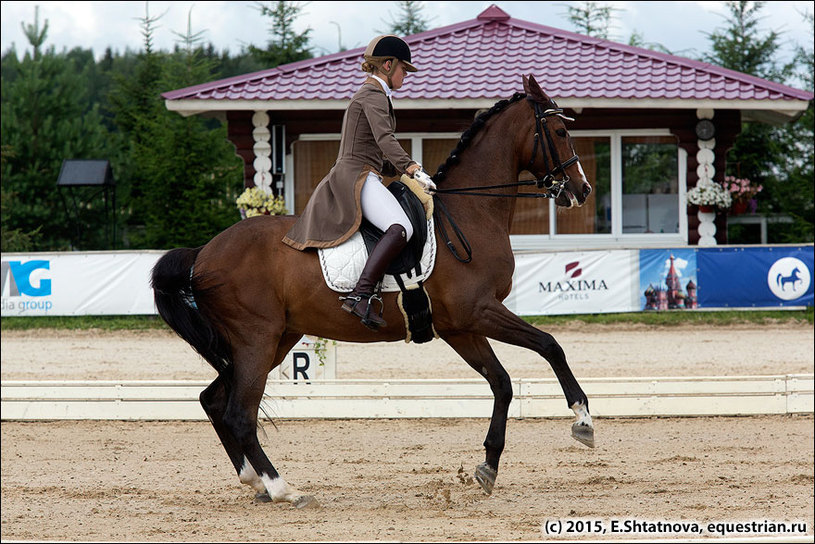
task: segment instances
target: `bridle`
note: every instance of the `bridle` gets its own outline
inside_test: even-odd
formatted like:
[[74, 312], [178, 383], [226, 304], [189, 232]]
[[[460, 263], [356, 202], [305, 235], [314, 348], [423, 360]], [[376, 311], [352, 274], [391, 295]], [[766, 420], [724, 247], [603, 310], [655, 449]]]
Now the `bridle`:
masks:
[[[451, 189], [435, 189], [434, 195], [441, 194], [517, 198], [558, 198], [570, 179], [565, 169], [580, 160], [577, 153], [565, 161], [561, 162], [547, 123], [547, 118], [556, 115], [569, 120], [573, 120], [563, 115], [563, 110], [551, 101], [554, 107], [545, 109], [537, 102], [532, 101], [535, 118], [535, 133], [532, 153], [527, 168], [531, 173], [539, 147], [543, 158], [546, 174], [533, 180], [488, 186], [470, 187]], [[472, 249], [463, 233], [455, 222], [440, 198], [434, 198], [435, 207], [434, 216], [445, 244], [457, 260], [463, 263], [469, 263], [472, 259]], [[479, 191], [532, 185], [546, 189], [546, 193], [488, 193]], [[442, 212], [445, 215], [465, 252], [467, 257], [460, 256], [448, 235], [441, 217]], [[543, 145], [544, 140], [552, 160], [551, 168]], [[559, 173], [563, 176], [556, 178]]]
[[[562, 193], [564, 186], [571, 180], [564, 169], [579, 161], [577, 153], [562, 163], [547, 124], [546, 118], [555, 115], [568, 119], [563, 114], [563, 109], [559, 108], [552, 102], [556, 107], [544, 110], [539, 103], [534, 102], [533, 106], [535, 114], [536, 126], [532, 155], [529, 162], [529, 170], [533, 167], [539, 143], [541, 148], [541, 152], [547, 172], [542, 178], [534, 180], [538, 188], [546, 188], [548, 194], [553, 195], [552, 198], [557, 198]], [[544, 136], [553, 162], [552, 168], [549, 167], [549, 161], [540, 141]], [[562, 177], [558, 179], [554, 176], [558, 173], [562, 173]]]
[[[555, 115], [568, 120], [573, 120], [562, 114], [564, 110], [560, 108], [552, 101], [553, 108], [543, 109], [542, 104], [532, 101], [535, 118], [535, 133], [533, 139], [533, 148], [527, 169], [532, 172], [539, 147], [544, 163], [546, 174], [533, 180], [515, 182], [497, 185], [434, 190], [434, 194], [452, 194], [476, 196], [519, 198], [558, 198], [570, 179], [565, 169], [579, 161], [579, 156], [575, 154], [565, 161], [561, 162], [547, 123], [547, 118]], [[493, 193], [479, 192], [488, 190], [532, 185], [546, 189], [546, 193]], [[544, 145], [545, 140], [552, 162], [551, 168]], [[559, 173], [563, 177], [556, 178]]]

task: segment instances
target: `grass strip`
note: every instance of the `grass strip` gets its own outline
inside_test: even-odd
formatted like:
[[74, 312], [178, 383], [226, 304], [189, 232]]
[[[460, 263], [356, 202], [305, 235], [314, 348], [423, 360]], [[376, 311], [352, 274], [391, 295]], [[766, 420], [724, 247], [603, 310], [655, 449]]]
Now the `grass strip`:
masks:
[[[528, 316], [524, 318], [527, 322], [537, 326], [567, 325], [576, 322], [587, 324], [637, 324], [668, 327], [693, 325], [706, 326], [726, 326], [750, 324], [756, 325], [801, 324], [813, 324], [813, 306], [802, 310], [683, 310], [669, 311], [563, 315], [553, 316]], [[0, 321], [0, 331], [45, 329], [82, 330], [96, 329], [108, 331], [129, 330], [170, 330], [159, 316], [48, 316], [26, 317], [3, 317]]]

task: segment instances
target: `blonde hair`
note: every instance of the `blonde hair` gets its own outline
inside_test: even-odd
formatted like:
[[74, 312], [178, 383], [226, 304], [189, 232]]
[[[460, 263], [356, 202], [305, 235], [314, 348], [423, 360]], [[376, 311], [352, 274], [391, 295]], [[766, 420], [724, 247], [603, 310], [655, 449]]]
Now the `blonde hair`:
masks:
[[361, 69], [365, 72], [373, 74], [382, 67], [385, 61], [392, 59], [392, 57], [365, 57], [365, 58], [361, 65]]

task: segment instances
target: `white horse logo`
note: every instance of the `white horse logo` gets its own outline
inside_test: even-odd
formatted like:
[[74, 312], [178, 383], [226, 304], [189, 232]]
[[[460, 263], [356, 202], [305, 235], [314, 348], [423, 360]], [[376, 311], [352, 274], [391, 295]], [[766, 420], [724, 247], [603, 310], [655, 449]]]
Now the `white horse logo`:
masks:
[[804, 295], [807, 291], [809, 287], [811, 278], [810, 272], [805, 263], [798, 259], [793, 257], [786, 257], [778, 260], [770, 267], [767, 278], [768, 286], [773, 294], [780, 299], [785, 300], [794, 300]]

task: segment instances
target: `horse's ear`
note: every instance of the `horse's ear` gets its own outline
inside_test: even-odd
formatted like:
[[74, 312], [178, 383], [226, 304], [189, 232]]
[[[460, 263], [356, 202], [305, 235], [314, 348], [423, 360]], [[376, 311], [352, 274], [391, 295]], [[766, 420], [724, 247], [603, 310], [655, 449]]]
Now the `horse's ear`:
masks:
[[529, 78], [524, 77], [524, 87], [526, 94], [540, 102], [546, 102], [550, 100], [546, 94], [541, 88], [533, 76], [530, 74]]

